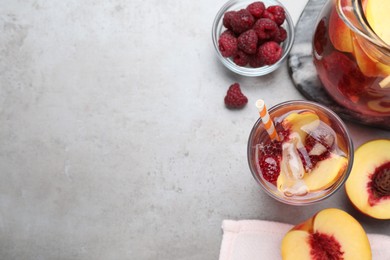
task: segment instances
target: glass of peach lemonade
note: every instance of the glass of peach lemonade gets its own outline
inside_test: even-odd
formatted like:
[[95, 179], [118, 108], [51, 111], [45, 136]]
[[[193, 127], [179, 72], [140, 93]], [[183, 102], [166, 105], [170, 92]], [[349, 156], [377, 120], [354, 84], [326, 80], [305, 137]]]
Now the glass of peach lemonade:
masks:
[[369, 116], [373, 120], [380, 118], [384, 120], [386, 128], [390, 126], [390, 32], [389, 28], [390, 20], [390, 1], [370, 0], [328, 0], [319, 15], [313, 38], [313, 55], [314, 63], [318, 76], [329, 95], [340, 105], [359, 114]]
[[343, 185], [351, 170], [353, 161], [353, 144], [345, 124], [334, 112], [322, 105], [309, 101], [288, 101], [277, 105], [269, 109], [269, 114], [278, 135], [278, 140], [272, 140], [269, 135], [261, 118], [254, 124], [249, 137], [247, 151], [249, 166], [253, 176], [259, 185], [272, 197], [279, 201], [292, 205], [306, 205], [323, 200], [333, 194], [337, 189]]

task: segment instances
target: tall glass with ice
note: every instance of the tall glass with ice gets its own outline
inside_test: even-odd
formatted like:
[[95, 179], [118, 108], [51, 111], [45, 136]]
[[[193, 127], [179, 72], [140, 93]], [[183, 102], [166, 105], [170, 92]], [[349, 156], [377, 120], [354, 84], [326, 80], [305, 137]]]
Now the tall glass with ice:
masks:
[[254, 125], [249, 136], [247, 151], [249, 166], [253, 176], [259, 185], [272, 197], [282, 202], [293, 205], [305, 205], [320, 201], [330, 196], [343, 185], [352, 167], [353, 159], [353, 145], [346, 126], [334, 112], [320, 104], [309, 101], [288, 101], [277, 105], [269, 109], [269, 114], [277, 133], [278, 139], [272, 138], [266, 130], [266, 125], [260, 117]]

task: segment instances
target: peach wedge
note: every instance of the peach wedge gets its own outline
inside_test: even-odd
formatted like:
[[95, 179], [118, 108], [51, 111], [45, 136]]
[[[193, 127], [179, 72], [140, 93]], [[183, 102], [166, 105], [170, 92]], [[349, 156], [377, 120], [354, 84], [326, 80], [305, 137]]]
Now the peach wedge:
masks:
[[283, 260], [292, 260], [337, 259], [351, 260], [362, 259], [372, 259], [371, 250], [368, 238], [365, 231], [362, 227], [359, 222], [354, 219], [351, 215], [339, 209], [333, 208], [329, 208], [320, 211], [304, 223], [296, 226], [287, 233], [284, 237], [281, 244], [281, 254]]
[[335, 48], [340, 51], [344, 52], [348, 52], [352, 53], [353, 51], [353, 47], [351, 30], [349, 28], [342, 20], [339, 16], [335, 8], [333, 8], [330, 15], [329, 22], [329, 36], [330, 40]]
[[291, 132], [297, 132], [302, 140], [304, 140], [307, 134], [315, 129], [319, 126], [320, 122], [318, 115], [314, 112], [308, 111], [304, 111], [301, 113], [295, 113], [295, 112], [288, 115], [282, 122], [284, 129], [291, 129]]
[[359, 147], [355, 152], [355, 157], [353, 167], [345, 185], [347, 195], [351, 202], [358, 210], [367, 215], [377, 219], [390, 219], [390, 140], [382, 139], [378, 139], [367, 142]]
[[346, 168], [348, 164], [347, 158], [340, 156], [336, 154], [332, 154], [329, 158], [319, 162], [314, 169], [310, 172], [305, 174], [305, 176], [303, 179], [309, 191], [317, 191], [326, 189], [333, 185], [340, 175], [342, 175]]

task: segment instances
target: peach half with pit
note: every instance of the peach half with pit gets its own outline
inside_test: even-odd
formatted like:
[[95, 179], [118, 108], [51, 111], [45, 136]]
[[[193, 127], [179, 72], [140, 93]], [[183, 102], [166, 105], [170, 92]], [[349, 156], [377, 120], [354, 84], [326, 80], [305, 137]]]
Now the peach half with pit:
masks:
[[287, 260], [306, 259], [310, 260], [317, 259], [342, 259], [346, 260], [367, 259], [371, 259], [372, 257], [370, 244], [365, 231], [358, 221], [346, 212], [335, 208], [329, 208], [320, 211], [311, 218], [303, 223], [296, 226], [287, 233], [282, 240], [281, 247], [282, 260]]
[[384, 139], [376, 139], [362, 144], [355, 152], [355, 160], [350, 174], [345, 185], [347, 195], [352, 204], [360, 211], [364, 214], [377, 219], [390, 219], [390, 140]]

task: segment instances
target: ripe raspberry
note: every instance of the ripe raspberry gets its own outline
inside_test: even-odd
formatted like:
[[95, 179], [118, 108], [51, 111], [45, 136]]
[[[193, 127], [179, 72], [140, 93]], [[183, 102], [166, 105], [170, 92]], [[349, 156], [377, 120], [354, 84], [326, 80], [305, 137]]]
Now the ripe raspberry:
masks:
[[233, 62], [239, 66], [246, 66], [248, 64], [249, 60], [249, 55], [242, 51], [243, 50], [238, 50], [236, 54], [236, 55], [233, 56]]
[[271, 39], [276, 36], [279, 30], [278, 26], [275, 22], [270, 19], [266, 18], [259, 18], [261, 19], [257, 20], [253, 27], [254, 32], [255, 31], [257, 35], [259, 40], [266, 40]]
[[260, 18], [262, 15], [265, 9], [266, 9], [264, 3], [260, 1], [256, 2], [254, 2], [247, 6], [247, 10], [256, 18]]
[[243, 95], [242, 91], [241, 93], [240, 85], [237, 83], [235, 83], [230, 86], [224, 99], [225, 105], [229, 108], [241, 108], [246, 105], [246, 104], [248, 101], [247, 97]]
[[237, 11], [229, 11], [225, 13], [223, 19], [223, 26], [230, 30], [232, 30], [231, 23], [232, 18], [236, 12]]
[[262, 18], [267, 18], [273, 21], [275, 20], [273, 19], [275, 19], [273, 14], [266, 9], [266, 11], [265, 9], [261, 17]]
[[[319, 129], [318, 129], [314, 132], [306, 136], [305, 141], [305, 148], [307, 152], [309, 155], [309, 157], [311, 164], [310, 170], [315, 167], [316, 164], [321, 161], [327, 159], [330, 155], [330, 151], [332, 148], [334, 144], [335, 140], [334, 136], [326, 129], [325, 128], [321, 128]], [[316, 148], [318, 144], [321, 148], [320, 149]], [[315, 152], [313, 151], [318, 150]]]
[[262, 145], [260, 148], [259, 152], [259, 164], [263, 178], [269, 182], [275, 184], [280, 173], [280, 162], [282, 158], [282, 146], [281, 142], [277, 141], [272, 141], [272, 142], [266, 145]]
[[257, 52], [258, 37], [256, 33], [253, 29], [250, 29], [241, 34], [240, 35], [237, 40], [238, 40], [238, 48], [248, 54], [253, 54]]
[[262, 60], [266, 65], [271, 65], [275, 63], [281, 58], [283, 51], [279, 44], [273, 41], [269, 41], [259, 46], [258, 51], [258, 58]]
[[255, 21], [254, 17], [251, 15], [249, 11], [245, 9], [241, 9], [231, 16], [231, 26], [234, 33], [240, 34], [244, 32], [249, 29], [251, 29]]
[[323, 18], [319, 23], [315, 31], [313, 39], [314, 44], [314, 48], [317, 53], [317, 54], [322, 55], [324, 51], [324, 46], [326, 46], [327, 42], [327, 30], [325, 18]]
[[219, 40], [218, 39], [219, 49], [220, 51], [222, 56], [225, 57], [230, 57], [236, 54], [238, 46], [237, 39], [234, 35], [230, 30], [227, 30], [221, 34]]
[[276, 43], [280, 43], [286, 40], [287, 36], [287, 32], [283, 27], [279, 27], [279, 31], [275, 37], [274, 36], [273, 41], [278, 42]]
[[272, 6], [269, 6], [266, 10], [273, 15], [274, 19], [273, 20], [279, 25], [283, 24], [283, 21], [284, 23], [286, 17], [285, 15], [285, 11], [283, 7], [276, 5]]
[[365, 93], [365, 89], [364, 89], [366, 78], [359, 69], [356, 63], [351, 60], [348, 56], [342, 53], [338, 52], [333, 52], [329, 55], [324, 57], [324, 68], [328, 71], [329, 79], [334, 85], [338, 86], [338, 88], [342, 93], [353, 101], [357, 102], [360, 96]]
[[257, 68], [261, 67], [265, 65], [263, 60], [258, 56], [258, 51], [257, 53], [249, 56], [249, 65], [253, 68]]

